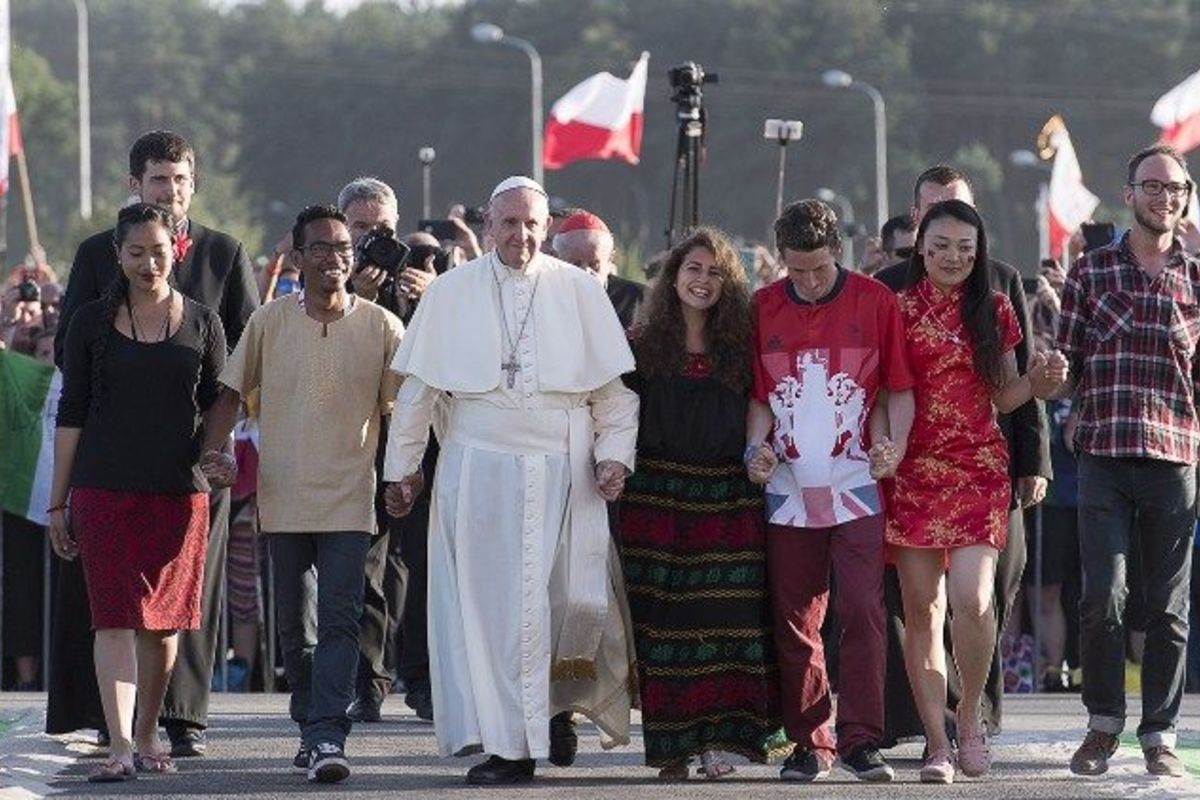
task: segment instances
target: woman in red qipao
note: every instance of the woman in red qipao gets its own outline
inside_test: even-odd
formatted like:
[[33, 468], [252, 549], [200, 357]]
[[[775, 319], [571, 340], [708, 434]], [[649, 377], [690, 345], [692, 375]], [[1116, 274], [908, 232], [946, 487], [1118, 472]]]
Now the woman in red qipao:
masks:
[[980, 702], [996, 641], [992, 605], [997, 554], [1004, 547], [1011, 492], [1006, 445], [995, 419], [997, 410], [1005, 414], [1035, 396], [1046, 396], [1066, 379], [1066, 362], [1059, 353], [1034, 355], [1026, 375], [1018, 377], [1014, 349], [1021, 336], [1015, 312], [1006, 296], [989, 289], [987, 245], [983, 221], [972, 207], [956, 199], [932, 205], [921, 223], [900, 306], [906, 330], [909, 357], [915, 376], [915, 418], [906, 443], [876, 445], [871, 455], [877, 475], [895, 475], [888, 489], [886, 538], [899, 572], [906, 623], [905, 662], [927, 738], [928, 756], [921, 771], [922, 782], [949, 783], [954, 779], [954, 763], [943, 720], [946, 697], [946, 656], [942, 636], [947, 600], [953, 613], [951, 631], [962, 688], [957, 724], [959, 769], [968, 776], [984, 775], [991, 763], [979, 716]]

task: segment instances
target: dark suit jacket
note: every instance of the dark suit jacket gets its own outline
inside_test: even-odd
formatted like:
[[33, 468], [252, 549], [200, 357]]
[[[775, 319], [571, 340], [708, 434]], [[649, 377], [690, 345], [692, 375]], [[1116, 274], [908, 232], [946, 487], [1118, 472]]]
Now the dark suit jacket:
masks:
[[[1049, 444], [1048, 427], [1041, 401], [1031, 400], [1011, 413], [998, 415], [998, 422], [1008, 444], [1010, 455], [1010, 474], [1013, 478], [1037, 476], [1052, 478]], [[1001, 261], [989, 259], [992, 289], [1008, 296], [1017, 314], [1023, 338], [1016, 348], [1017, 369], [1023, 374], [1027, 367], [1032, 339], [1032, 327], [1020, 274], [1015, 267]], [[902, 261], [877, 272], [873, 276], [897, 292], [903, 289], [907, 273], [908, 261]]]
[[[191, 221], [189, 232], [193, 242], [183, 261], [175, 265], [171, 280], [176, 288], [191, 299], [216, 311], [221, 319], [229, 349], [236, 345], [249, 317], [259, 304], [258, 293], [249, 258], [240, 242], [231, 236]], [[61, 369], [66, 334], [71, 318], [83, 304], [99, 298], [118, 273], [119, 266], [113, 243], [113, 229], [92, 236], [82, 242], [76, 252], [61, 308], [59, 326], [55, 339], [55, 360]]]
[[628, 329], [633, 325], [637, 310], [643, 299], [644, 291], [642, 284], [614, 275], [609, 275], [606, 284], [606, 291], [621, 323], [624, 328]]

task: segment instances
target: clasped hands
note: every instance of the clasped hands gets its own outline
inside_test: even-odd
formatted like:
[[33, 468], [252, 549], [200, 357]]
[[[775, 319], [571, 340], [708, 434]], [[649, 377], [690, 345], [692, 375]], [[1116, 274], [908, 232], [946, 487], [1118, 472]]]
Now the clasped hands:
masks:
[[214, 490], [232, 486], [236, 482], [238, 475], [238, 469], [236, 460], [233, 455], [222, 450], [210, 449], [204, 452], [200, 458], [199, 465], [201, 472]]
[[1031, 357], [1026, 374], [1029, 381], [1032, 394], [1037, 398], [1046, 399], [1054, 395], [1059, 388], [1067, 381], [1069, 374], [1069, 367], [1068, 362], [1064, 355], [1056, 349], [1049, 351], [1038, 351]]

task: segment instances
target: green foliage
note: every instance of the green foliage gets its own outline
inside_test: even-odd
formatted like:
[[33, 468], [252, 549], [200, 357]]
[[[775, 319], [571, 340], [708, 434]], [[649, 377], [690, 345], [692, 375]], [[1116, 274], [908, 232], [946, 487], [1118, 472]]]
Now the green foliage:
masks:
[[[94, 219], [78, 221], [78, 159], [74, 6], [64, 0], [12, 0], [13, 62], [41, 232], [54, 264], [64, 263], [85, 233], [107, 226], [126, 193], [127, 146], [151, 127], [173, 127], [193, 140], [200, 158], [196, 217], [240, 235], [251, 248], [264, 248], [283, 234], [301, 205], [332, 199], [347, 179], [373, 173], [398, 188], [404, 227], [414, 227], [420, 208], [420, 146], [437, 148], [432, 197], [435, 217], [456, 201], [479, 205], [500, 176], [529, 170], [529, 62], [517, 49], [474, 43], [470, 26], [486, 20], [536, 44], [544, 61], [546, 108], [574, 84], [601, 69], [623, 76], [643, 49], [651, 53], [641, 165], [586, 161], [547, 175], [551, 193], [596, 211], [619, 233], [622, 274], [638, 278], [640, 262], [663, 247], [677, 129], [665, 73], [669, 66], [693, 59], [722, 79], [704, 90], [708, 124], [701, 190], [702, 218], [750, 241], [765, 239], [774, 205], [778, 149], [761, 137], [767, 116], [803, 119], [805, 138], [789, 150], [786, 196], [803, 198], [824, 184], [851, 199], [861, 220], [874, 223], [874, 135], [871, 103], [862, 93], [823, 87], [820, 73], [838, 67], [881, 89], [888, 107], [890, 211], [906, 211], [915, 174], [935, 161], [953, 161], [973, 174], [997, 254], [1029, 268], [1037, 257], [1032, 204], [1041, 174], [1009, 165], [1009, 151], [1029, 147], [1046, 117], [1062, 112], [1071, 131], [1089, 187], [1103, 198], [1105, 213], [1121, 212], [1121, 171], [1128, 154], [1155, 136], [1147, 114], [1157, 96], [1199, 67], [1193, 54], [1200, 14], [1188, 0], [1023, 0], [895, 2], [891, 0], [473, 0], [463, 3], [370, 0], [341, 17], [316, 0], [301, 5], [269, 0], [229, 8], [201, 0], [90, 0]], [[8, 203], [10, 253], [25, 247], [19, 204]]]

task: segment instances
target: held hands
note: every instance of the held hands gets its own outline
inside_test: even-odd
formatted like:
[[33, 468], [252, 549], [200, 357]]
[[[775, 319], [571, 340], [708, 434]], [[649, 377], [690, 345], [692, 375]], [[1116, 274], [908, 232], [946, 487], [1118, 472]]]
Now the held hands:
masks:
[[1034, 396], [1041, 399], [1045, 399], [1053, 395], [1067, 381], [1069, 372], [1068, 362], [1061, 352], [1054, 350], [1047, 352], [1036, 352], [1030, 360], [1026, 375], [1029, 381], [1031, 390]]
[[870, 474], [873, 479], [877, 480], [894, 477], [903, 455], [897, 446], [887, 437], [883, 437], [878, 441], [873, 443], [868, 453]]
[[1029, 508], [1042, 502], [1045, 498], [1048, 487], [1048, 482], [1046, 478], [1039, 476], [1022, 476], [1017, 479], [1017, 498], [1022, 508]]
[[210, 449], [204, 452], [200, 459], [199, 466], [202, 473], [208, 481], [212, 489], [219, 489], [231, 486], [236, 482], [238, 474], [237, 464], [235, 459], [232, 455], [222, 451]]
[[744, 454], [744, 460], [749, 480], [756, 484], [762, 485], [767, 483], [778, 462], [777, 458], [772, 447], [764, 442], [757, 445], [748, 445]]
[[396, 483], [391, 483], [386, 486], [384, 496], [386, 508], [390, 516], [398, 518], [408, 515], [424, 487], [424, 476], [420, 469]]
[[597, 491], [606, 502], [613, 502], [617, 500], [623, 490], [628, 470], [623, 464], [613, 460], [603, 460], [596, 465], [595, 474], [597, 487]]
[[68, 520], [65, 508], [57, 508], [51, 512], [47, 531], [53, 551], [61, 558], [65, 560], [73, 560], [79, 556], [79, 545], [70, 534]]

